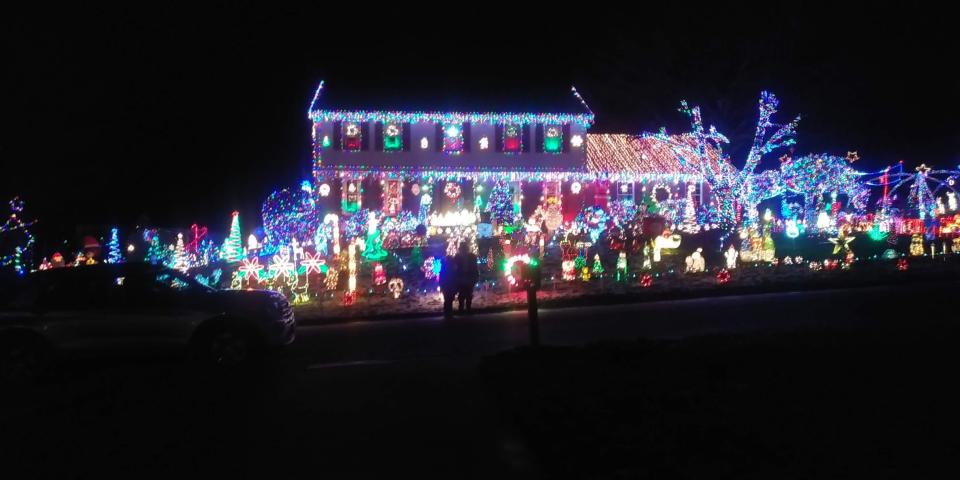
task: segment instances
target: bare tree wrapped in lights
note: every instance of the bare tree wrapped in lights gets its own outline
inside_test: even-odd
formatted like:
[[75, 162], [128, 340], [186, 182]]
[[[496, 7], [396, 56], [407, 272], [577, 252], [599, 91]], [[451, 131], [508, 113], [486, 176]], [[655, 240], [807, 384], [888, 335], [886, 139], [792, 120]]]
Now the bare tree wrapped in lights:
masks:
[[[725, 156], [715, 166], [709, 162], [699, 162], [700, 174], [709, 185], [717, 201], [717, 221], [723, 225], [730, 227], [738, 225], [738, 211], [750, 205], [745, 222], [751, 224], [757, 221], [757, 212], [752, 198], [763, 192], [751, 188], [755, 171], [763, 156], [779, 148], [795, 144], [796, 129], [801, 117], [799, 115], [788, 124], [774, 124], [771, 117], [776, 113], [779, 102], [774, 94], [763, 91], [759, 101], [759, 117], [756, 127], [753, 142], [742, 169], [737, 170]], [[690, 107], [684, 100], [679, 111], [690, 117], [693, 135], [696, 140], [700, 158], [705, 158], [707, 143], [710, 142], [719, 150], [722, 143], [729, 143], [728, 139], [711, 126], [708, 131], [704, 129], [699, 106]]]
[[35, 239], [29, 229], [34, 221], [24, 221], [22, 217], [24, 202], [15, 196], [9, 203], [11, 212], [6, 222], [0, 225], [0, 245], [4, 250], [0, 252], [0, 268], [13, 267], [18, 273], [23, 274], [32, 262], [32, 255]]

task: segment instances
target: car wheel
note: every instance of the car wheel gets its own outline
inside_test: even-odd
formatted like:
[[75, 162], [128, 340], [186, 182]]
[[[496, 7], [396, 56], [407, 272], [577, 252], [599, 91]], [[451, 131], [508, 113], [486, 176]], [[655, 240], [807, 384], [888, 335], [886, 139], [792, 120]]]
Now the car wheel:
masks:
[[0, 340], [0, 379], [11, 382], [23, 382], [35, 379], [41, 374], [46, 366], [48, 358], [47, 350], [43, 342], [38, 339], [27, 336], [18, 336], [11, 338]]

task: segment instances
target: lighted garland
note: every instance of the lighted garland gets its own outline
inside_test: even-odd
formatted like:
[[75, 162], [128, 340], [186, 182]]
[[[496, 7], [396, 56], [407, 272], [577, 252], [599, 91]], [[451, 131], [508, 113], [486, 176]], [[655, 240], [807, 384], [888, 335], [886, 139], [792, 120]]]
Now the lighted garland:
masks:
[[506, 124], [561, 124], [574, 123], [583, 127], [590, 127], [594, 120], [594, 114], [536, 113], [504, 113], [454, 112], [394, 111], [371, 111], [361, 110], [357, 111], [339, 110], [315, 110], [310, 112], [309, 117], [313, 122], [365, 122], [430, 123], [451, 124], [468, 122], [478, 124], [491, 124], [495, 125]]

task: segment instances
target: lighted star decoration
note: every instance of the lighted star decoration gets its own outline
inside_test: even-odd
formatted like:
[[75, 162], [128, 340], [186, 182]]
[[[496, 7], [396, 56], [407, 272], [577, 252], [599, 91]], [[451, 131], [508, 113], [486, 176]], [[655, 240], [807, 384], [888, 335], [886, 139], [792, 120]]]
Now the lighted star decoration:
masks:
[[260, 265], [258, 256], [251, 259], [243, 259], [241, 267], [238, 270], [243, 273], [245, 277], [249, 277], [251, 274], [257, 277], [259, 276], [259, 272], [263, 270], [264, 266]]
[[932, 168], [926, 166], [925, 163], [915, 168], [915, 170], [923, 175], [926, 175], [931, 169]]
[[852, 249], [850, 247], [850, 243], [857, 237], [853, 236], [839, 235], [836, 237], [827, 239], [834, 245], [833, 254], [837, 254], [841, 252], [852, 252]]
[[274, 255], [273, 260], [269, 268], [272, 271], [276, 272], [276, 276], [288, 276], [294, 274], [295, 270], [295, 264], [289, 260], [289, 252], [284, 252], [279, 254]]
[[325, 261], [319, 253], [312, 254], [308, 252], [306, 252], [300, 262], [301, 266], [305, 267], [305, 272], [308, 276], [312, 272], [321, 273], [321, 265], [325, 265]]
[[848, 151], [846, 158], [846, 159], [849, 163], [853, 163], [860, 159], [860, 158], [857, 151]]

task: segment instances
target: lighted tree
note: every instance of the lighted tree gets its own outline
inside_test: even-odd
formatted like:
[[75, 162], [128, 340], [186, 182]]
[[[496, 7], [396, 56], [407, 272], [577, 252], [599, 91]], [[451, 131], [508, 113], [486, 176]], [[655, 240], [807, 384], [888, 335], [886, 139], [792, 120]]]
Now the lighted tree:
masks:
[[851, 167], [849, 159], [841, 156], [825, 154], [817, 154], [794, 158], [782, 157], [779, 172], [780, 180], [783, 190], [802, 195], [804, 199], [804, 217], [807, 225], [815, 225], [818, 213], [823, 207], [824, 195], [832, 193], [846, 194], [849, 205], [859, 212], [865, 211], [869, 192], [867, 185], [871, 184], [862, 181], [862, 173]]
[[509, 183], [502, 181], [497, 181], [491, 190], [486, 209], [497, 222], [502, 225], [515, 223], [516, 218], [511, 189]]
[[153, 234], [150, 239], [149, 244], [145, 258], [145, 261], [155, 265], [163, 263], [166, 256], [165, 250], [160, 242], [158, 234]]
[[112, 228], [111, 230], [110, 239], [108, 243], [108, 254], [106, 262], [109, 263], [121, 263], [123, 260], [120, 247], [117, 228]]
[[699, 232], [700, 228], [697, 218], [696, 206], [693, 195], [696, 186], [688, 185], [686, 197], [684, 202], [682, 223], [680, 229], [684, 232], [690, 234], [695, 234]]
[[15, 196], [9, 203], [11, 212], [6, 222], [0, 225], [0, 244], [4, 249], [0, 254], [0, 268], [11, 267], [21, 274], [26, 273], [25, 264], [29, 265], [32, 261], [32, 253], [35, 239], [28, 228], [35, 222], [23, 220], [24, 202]]
[[239, 212], [233, 211], [229, 235], [225, 240], [221, 254], [221, 258], [228, 263], [235, 263], [241, 261], [243, 254], [241, 236], [239, 222]]
[[182, 233], [179, 233], [177, 239], [171, 265], [172, 268], [185, 272], [189, 269], [189, 259], [185, 247]]
[[[796, 129], [801, 117], [799, 115], [792, 121], [786, 124], [777, 124], [772, 122], [773, 115], [777, 112], [779, 101], [773, 93], [763, 91], [760, 96], [759, 105], [759, 116], [754, 135], [753, 142], [745, 160], [743, 168], [738, 170], [724, 155], [714, 166], [707, 158], [708, 141], [720, 152], [721, 144], [730, 142], [712, 126], [708, 130], [704, 130], [699, 106], [689, 107], [686, 101], [681, 102], [680, 110], [691, 119], [692, 133], [696, 141], [699, 158], [698, 167], [705, 182], [709, 185], [717, 201], [717, 221], [728, 227], [736, 227], [739, 219], [738, 211], [745, 206], [753, 204], [752, 197], [767, 193], [751, 187], [755, 171], [763, 156], [779, 148], [795, 144]], [[756, 222], [758, 216], [755, 208], [747, 212], [746, 223], [751, 224]]]
[[599, 254], [594, 255], [594, 262], [591, 270], [593, 275], [596, 276], [602, 275], [605, 271], [600, 258]]

